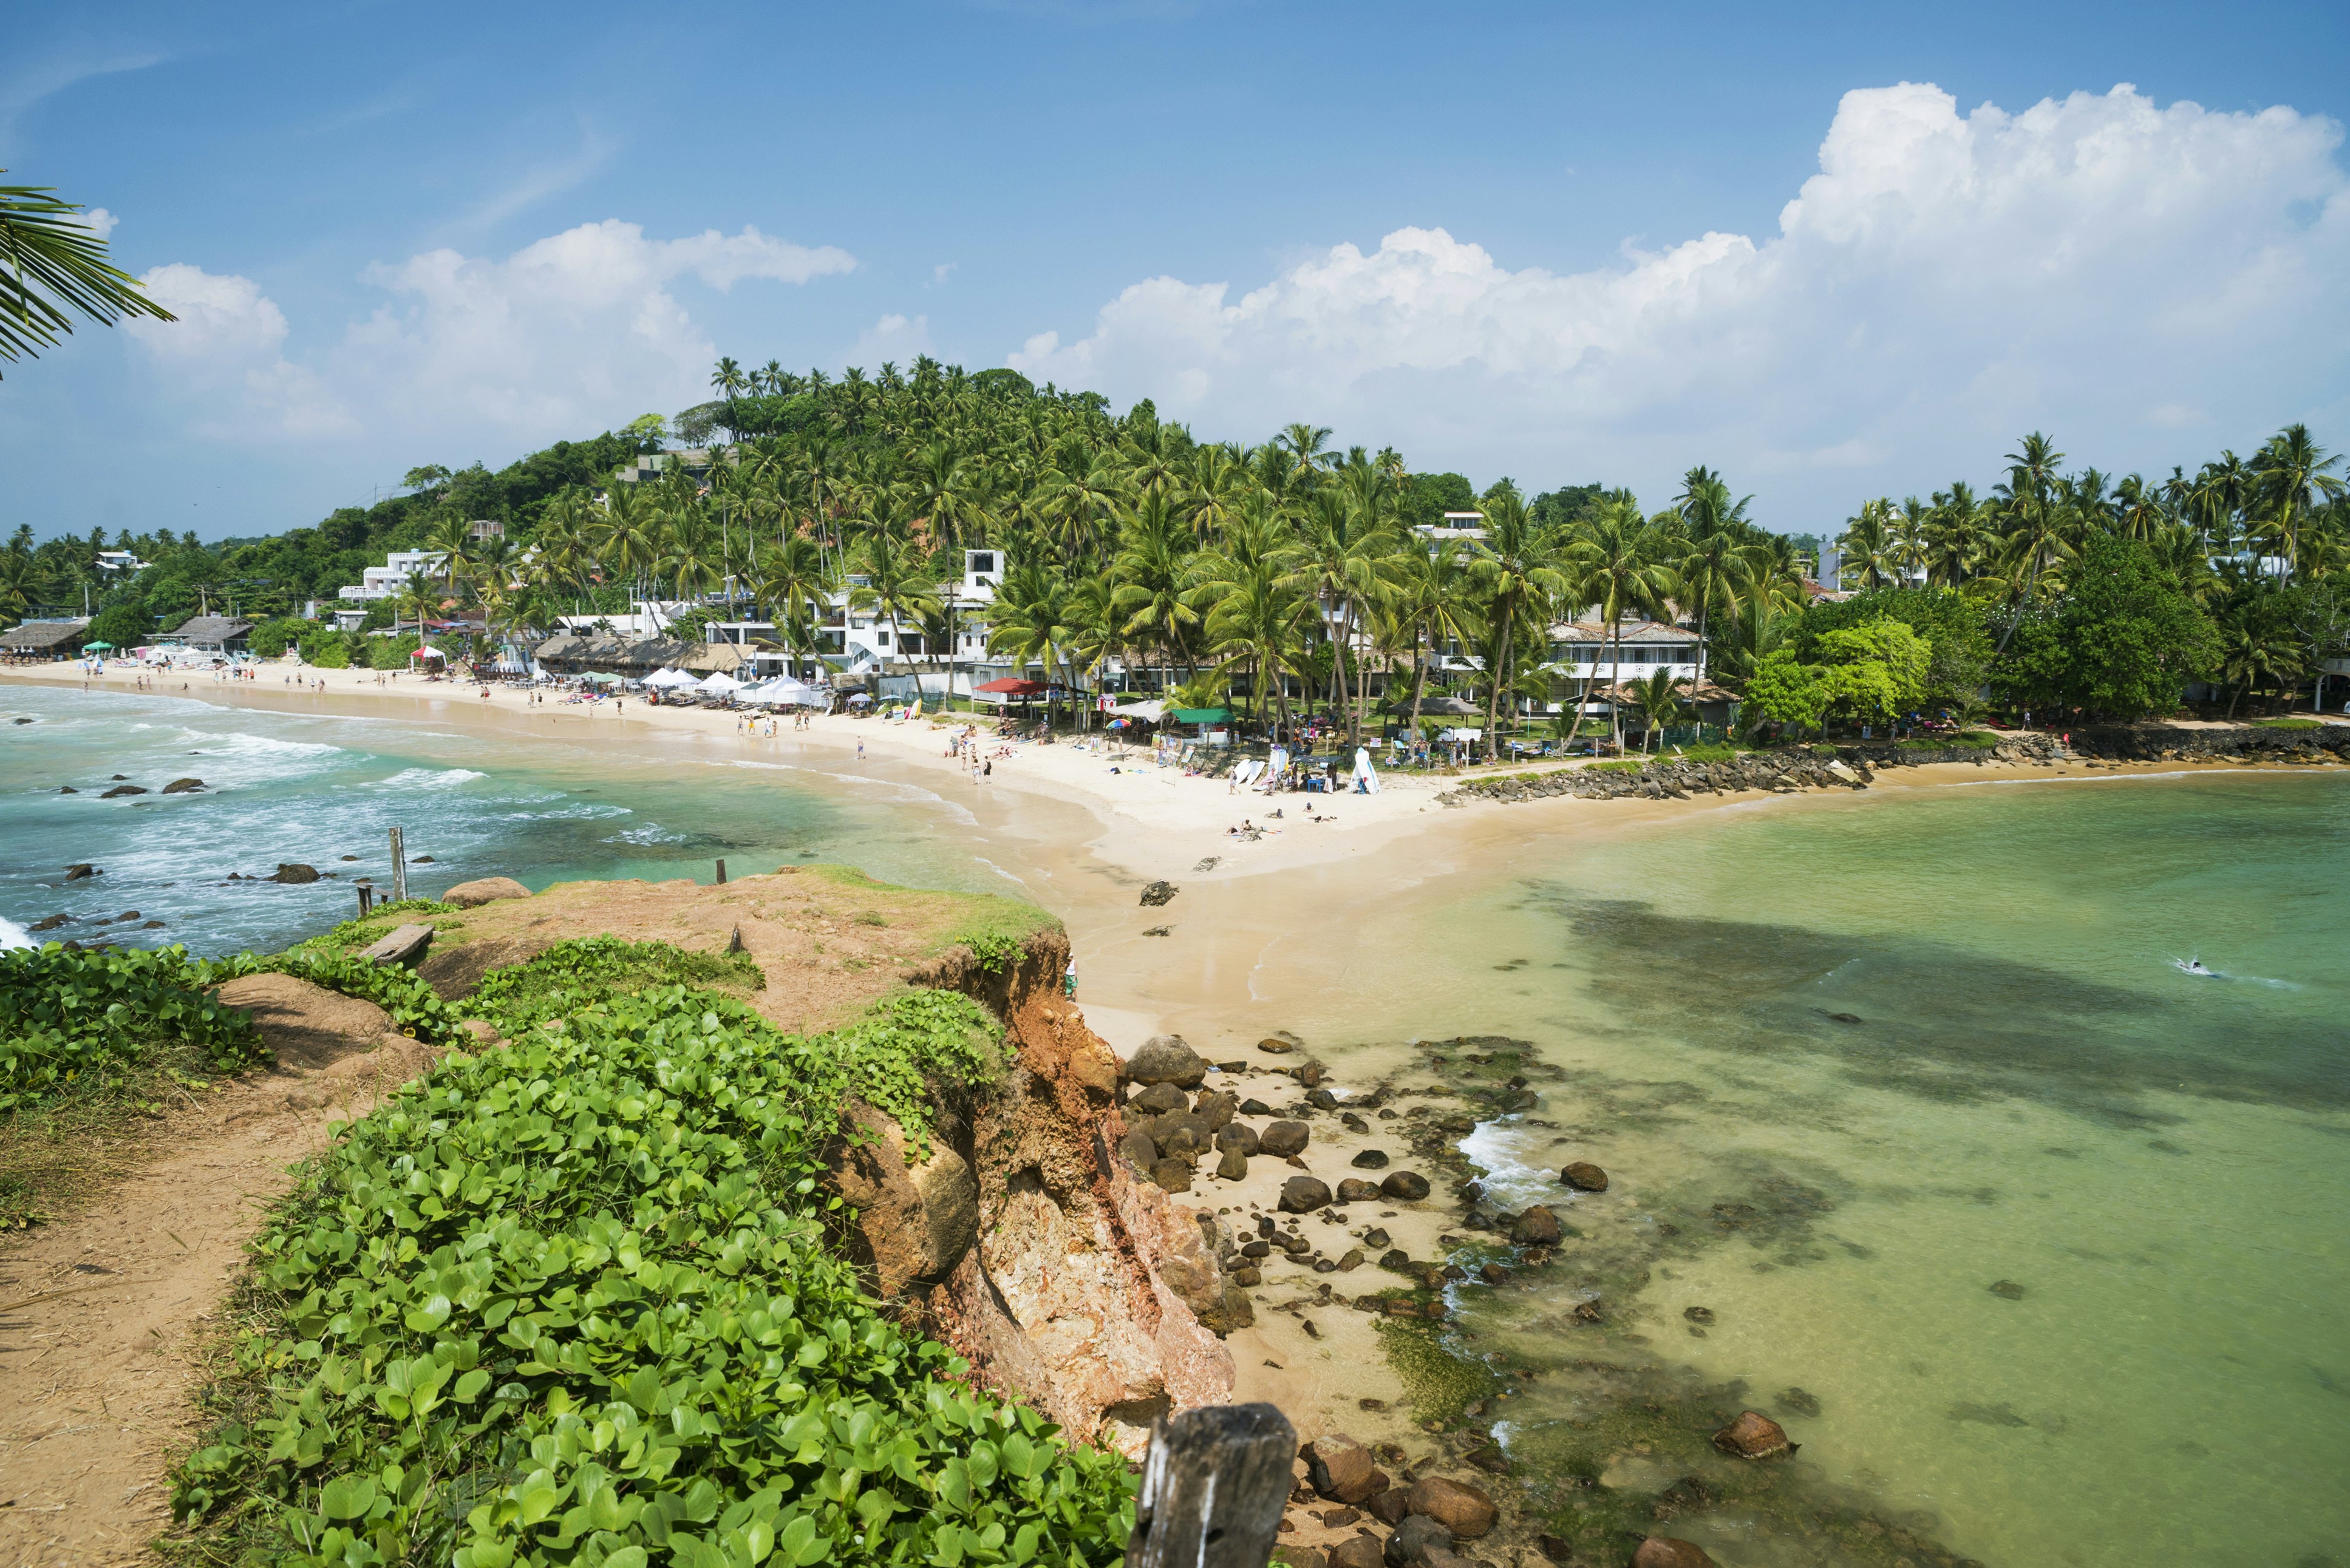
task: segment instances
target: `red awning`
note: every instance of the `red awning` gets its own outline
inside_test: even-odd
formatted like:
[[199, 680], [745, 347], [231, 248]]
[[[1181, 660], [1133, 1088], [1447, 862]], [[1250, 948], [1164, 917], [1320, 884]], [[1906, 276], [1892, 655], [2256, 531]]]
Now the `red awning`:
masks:
[[1032, 696], [1046, 693], [1051, 688], [1045, 683], [1011, 678], [1002, 678], [981, 684], [974, 688], [974, 691], [997, 694]]

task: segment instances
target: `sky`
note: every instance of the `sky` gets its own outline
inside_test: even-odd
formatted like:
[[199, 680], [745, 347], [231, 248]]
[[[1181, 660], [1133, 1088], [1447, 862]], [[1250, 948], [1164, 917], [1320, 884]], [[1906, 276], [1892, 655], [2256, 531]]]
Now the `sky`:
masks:
[[2044, 429], [2075, 464], [2160, 476], [2305, 421], [2328, 448], [2350, 446], [2350, 6], [2304, 4], [1653, 5], [1316, 4], [1299, 0], [1013, 0], [693, 8], [341, 4], [45, 5], [0, 1], [0, 168], [76, 200], [179, 321], [84, 329], [38, 360], [0, 367], [0, 529], [275, 533], [390, 492], [412, 465], [501, 464], [538, 447], [702, 401], [716, 356], [804, 369], [933, 357], [1153, 404], [1201, 438], [1256, 442], [1295, 420], [1484, 484], [1623, 483], [1660, 506], [1693, 463], [1720, 469], [1766, 526], [1832, 531], [1866, 498], [1992, 483], [2019, 434]]

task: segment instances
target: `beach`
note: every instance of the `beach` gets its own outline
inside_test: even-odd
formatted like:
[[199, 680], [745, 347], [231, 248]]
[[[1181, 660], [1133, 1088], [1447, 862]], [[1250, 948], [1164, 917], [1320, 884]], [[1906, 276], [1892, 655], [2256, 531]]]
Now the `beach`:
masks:
[[[255, 682], [187, 681], [214, 730], [302, 718], [313, 743], [363, 725], [429, 732], [444, 768], [523, 775], [562, 758], [561, 780], [679, 781], [658, 815], [669, 826], [723, 784], [730, 823], [772, 791], [779, 822], [807, 799], [844, 803], [809, 843], [1019, 892], [1069, 925], [1085, 1019], [1122, 1053], [1171, 1031], [1277, 1107], [1298, 1096], [1271, 1068], [1317, 1058], [1342, 1104], [1374, 1093], [1399, 1110], [1477, 1088], [1506, 1056], [1538, 1103], [1512, 1111], [1482, 1099], [1448, 1139], [1492, 1205], [1552, 1204], [1575, 1232], [1554, 1263], [1532, 1269], [1441, 1180], [1428, 1204], [1349, 1214], [1411, 1254], [1502, 1271], [1450, 1285], [1451, 1327], [1400, 1326], [1322, 1300], [1399, 1283], [1376, 1268], [1269, 1278], [1233, 1349], [1242, 1388], [1370, 1442], [1489, 1434], [1511, 1452], [1528, 1507], [1571, 1512], [1593, 1501], [1571, 1483], [1590, 1463], [1626, 1496], [1674, 1483], [1684, 1427], [1726, 1397], [1773, 1412], [1805, 1446], [1741, 1539], [1706, 1538], [1725, 1563], [1888, 1562], [1887, 1530], [1987, 1561], [2120, 1563], [2151, 1542], [2210, 1562], [2333, 1550], [2345, 1521], [2317, 1478], [2345, 1457], [2335, 1388], [2350, 1377], [2327, 1308], [2346, 1271], [2323, 1220], [2340, 1188], [2339, 990], [2321, 941], [2347, 862], [2339, 768], [1937, 764], [1880, 772], [1871, 789], [1654, 800], [1439, 803], [1455, 781], [1390, 778], [1378, 796], [1244, 795], [1068, 742], [1016, 747], [980, 785], [948, 756], [944, 727], [837, 717], [752, 739], [718, 713], [524, 703], [516, 693], [329, 671], [325, 693]], [[1364, 1147], [1407, 1160], [1390, 1120], [1357, 1134], [1322, 1114], [1311, 1164], [1333, 1186]], [[2199, 943], [2216, 968], [2252, 977], [2199, 992], [2168, 964]], [[1263, 1177], [1232, 1189], [1204, 1177], [1184, 1202], [1269, 1207]], [[1607, 1193], [1567, 1192], [1556, 1172], [1571, 1158], [1606, 1168]], [[1236, 842], [1225, 830], [1279, 805], [1269, 837]], [[544, 882], [531, 866], [466, 863], [462, 871]], [[1852, 1517], [1815, 1540], [1802, 1521], [1825, 1507]], [[434, 819], [419, 794], [410, 837], [430, 846]], [[2208, 1488], [2163, 1480], [2181, 1462], [2209, 1469]], [[412, 892], [438, 893], [440, 861], [411, 870]], [[80, 680], [16, 672], [11, 681], [78, 691]]]

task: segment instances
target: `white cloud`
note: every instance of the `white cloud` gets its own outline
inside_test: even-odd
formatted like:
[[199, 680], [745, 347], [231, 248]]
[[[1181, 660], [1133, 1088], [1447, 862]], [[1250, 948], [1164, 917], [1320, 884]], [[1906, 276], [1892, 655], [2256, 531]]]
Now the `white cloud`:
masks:
[[363, 278], [390, 298], [316, 352], [289, 357], [287, 317], [254, 281], [179, 264], [155, 269], [146, 280], [181, 321], [131, 324], [165, 386], [197, 407], [203, 433], [264, 439], [365, 431], [389, 440], [387, 461], [405, 461], [424, 443], [466, 437], [484, 451], [508, 449], [613, 425], [649, 409], [669, 410], [702, 398], [716, 348], [670, 287], [687, 276], [723, 292], [749, 278], [796, 284], [854, 268], [855, 259], [837, 247], [806, 247], [746, 229], [730, 236], [713, 230], [675, 240], [649, 239], [638, 224], [606, 220], [546, 237], [500, 261], [440, 249], [368, 269]]
[[1482, 248], [1435, 227], [1395, 230], [1371, 253], [1339, 244], [1234, 299], [1230, 286], [1152, 277], [1124, 289], [1076, 342], [1039, 333], [1007, 361], [1032, 377], [1156, 402], [1210, 433], [1255, 437], [1293, 418], [1338, 425], [1344, 439], [1396, 442], [1418, 463], [1549, 483], [1604, 476], [1659, 494], [1686, 465], [1706, 461], [1762, 493], [1771, 522], [1801, 527], [1852, 507], [1865, 489], [1918, 490], [1986, 470], [2020, 431], [2046, 427], [2078, 461], [2119, 466], [2192, 459], [2172, 432], [2184, 408], [2226, 410], [2232, 441], [2344, 396], [2350, 322], [2350, 186], [2338, 161], [2339, 125], [2287, 109], [2218, 114], [2184, 101], [2164, 109], [2127, 86], [2008, 113], [1988, 105], [1966, 115], [1937, 87], [1908, 83], [1846, 94], [1820, 150], [1820, 170], [1783, 208], [1775, 236], [1711, 233], [1579, 275], [1506, 267]]
[[926, 316], [909, 317], [893, 313], [882, 316], [873, 327], [861, 333], [845, 358], [846, 363], [870, 368], [886, 361], [903, 362], [916, 357], [935, 352]]
[[82, 222], [102, 240], [109, 238], [120, 221], [105, 207], [92, 207], [82, 215]]

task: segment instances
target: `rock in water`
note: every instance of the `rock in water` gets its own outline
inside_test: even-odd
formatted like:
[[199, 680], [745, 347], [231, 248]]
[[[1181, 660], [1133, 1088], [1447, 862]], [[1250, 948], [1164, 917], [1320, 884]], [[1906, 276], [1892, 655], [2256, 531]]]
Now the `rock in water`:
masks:
[[1427, 1477], [1413, 1484], [1407, 1501], [1412, 1514], [1434, 1519], [1458, 1539], [1477, 1539], [1488, 1533], [1496, 1522], [1497, 1510], [1491, 1498], [1477, 1489], [1445, 1478]]
[[2012, 1301], [2022, 1299], [2026, 1293], [2024, 1287], [2013, 1281], [2001, 1280], [1991, 1284], [1989, 1289], [1991, 1293]]
[[319, 879], [319, 875], [312, 866], [297, 863], [280, 863], [274, 875], [265, 879], [276, 883], [289, 885], [304, 885], [313, 883]]
[[1283, 1185], [1278, 1202], [1279, 1211], [1289, 1213], [1308, 1213], [1328, 1207], [1332, 1195], [1328, 1186], [1310, 1175], [1289, 1178]]
[[1179, 1035], [1156, 1035], [1146, 1041], [1124, 1065], [1123, 1075], [1129, 1082], [1146, 1085], [1168, 1084], [1188, 1090], [1202, 1083], [1207, 1072], [1207, 1064]]
[[1189, 1099], [1182, 1090], [1169, 1083], [1154, 1083], [1128, 1097], [1128, 1106], [1153, 1116], [1188, 1107]]
[[1643, 1541], [1632, 1559], [1633, 1568], [1713, 1568], [1713, 1560], [1700, 1548], [1691, 1542], [1675, 1538], [1649, 1537]]
[[1276, 1038], [1269, 1037], [1258, 1042], [1257, 1050], [1271, 1054], [1284, 1054], [1293, 1052], [1296, 1047], [1289, 1042]]
[[1310, 1130], [1302, 1123], [1292, 1120], [1278, 1120], [1269, 1124], [1259, 1136], [1260, 1148], [1266, 1154], [1285, 1158], [1302, 1153], [1310, 1141]]
[[1552, 1246], [1558, 1242], [1563, 1232], [1554, 1212], [1544, 1206], [1535, 1204], [1520, 1214], [1511, 1231], [1513, 1241], [1521, 1245]]
[[1578, 1161], [1567, 1165], [1562, 1172], [1561, 1179], [1564, 1184], [1579, 1190], [1592, 1192], [1606, 1192], [1608, 1189], [1609, 1179], [1606, 1172], [1595, 1164]]
[[133, 784], [125, 784], [117, 785], [101, 794], [100, 799], [109, 799], [124, 796], [142, 795], [151, 793], [143, 787]]
[[1310, 1484], [1325, 1500], [1352, 1505], [1387, 1489], [1369, 1449], [1344, 1434], [1329, 1434], [1307, 1444], [1305, 1451]]
[[101, 869], [89, 863], [77, 863], [66, 867], [65, 880], [70, 882], [102, 875]]
[[50, 930], [71, 923], [72, 916], [60, 912], [47, 917], [32, 923], [26, 928], [28, 931], [40, 932]]
[[1388, 1175], [1380, 1184], [1380, 1190], [1388, 1199], [1403, 1201], [1416, 1201], [1427, 1198], [1430, 1189], [1429, 1181], [1417, 1172], [1399, 1171]]
[[396, 928], [377, 942], [362, 951], [359, 957], [380, 967], [391, 966], [413, 967], [422, 960], [435, 935], [435, 929], [428, 924], [410, 923]]
[[1822, 1406], [1818, 1397], [1799, 1386], [1791, 1386], [1783, 1391], [1779, 1397], [1779, 1405], [1792, 1413], [1807, 1417], [1815, 1418], [1822, 1413]]
[[532, 896], [528, 888], [510, 877], [494, 877], [463, 882], [450, 888], [442, 896], [442, 900], [464, 908], [473, 908], [503, 899], [526, 898]]
[[1750, 1459], [1762, 1459], [1794, 1451], [1797, 1446], [1789, 1440], [1783, 1429], [1774, 1421], [1754, 1411], [1742, 1411], [1731, 1425], [1715, 1433], [1712, 1438], [1714, 1446], [1722, 1452]]
[[1140, 896], [1140, 904], [1144, 907], [1162, 907], [1170, 901], [1180, 890], [1174, 885], [1162, 879], [1149, 883], [1143, 890]]
[[183, 777], [171, 782], [162, 788], [161, 793], [167, 795], [197, 792], [206, 788], [203, 780], [192, 777]]

